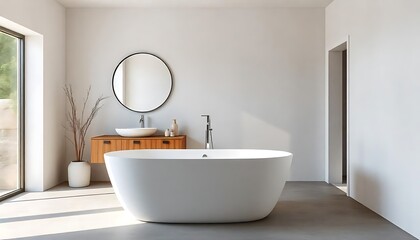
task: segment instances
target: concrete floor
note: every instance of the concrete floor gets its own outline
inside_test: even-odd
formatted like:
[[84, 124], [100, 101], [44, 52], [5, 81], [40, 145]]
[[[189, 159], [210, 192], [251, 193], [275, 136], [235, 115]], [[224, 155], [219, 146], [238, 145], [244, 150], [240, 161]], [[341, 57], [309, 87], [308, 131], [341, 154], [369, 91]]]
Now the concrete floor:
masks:
[[123, 211], [115, 196], [109, 183], [94, 183], [89, 188], [79, 189], [70, 189], [64, 184], [42, 193], [25, 193], [0, 203], [0, 239], [20, 238], [25, 239], [144, 239], [151, 240], [180, 239], [185, 240], [226, 239], [233, 240], [237, 239], [246, 240], [270, 239], [325, 240], [331, 239], [349, 240], [353, 239], [386, 240], [393, 240], [416, 239], [386, 220], [355, 201], [349, 198], [340, 190], [323, 182], [288, 182], [279, 202], [271, 214], [263, 220], [247, 223], [225, 224], [167, 224], [145, 223], [137, 221]]

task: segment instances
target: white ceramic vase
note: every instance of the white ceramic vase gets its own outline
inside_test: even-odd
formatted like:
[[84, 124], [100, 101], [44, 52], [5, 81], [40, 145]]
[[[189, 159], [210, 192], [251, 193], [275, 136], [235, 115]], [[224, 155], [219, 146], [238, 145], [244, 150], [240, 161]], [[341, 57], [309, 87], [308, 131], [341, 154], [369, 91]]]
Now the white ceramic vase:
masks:
[[84, 187], [89, 186], [90, 182], [91, 171], [91, 167], [89, 163], [82, 161], [73, 161], [69, 164], [68, 169], [68, 178], [69, 186], [72, 187]]
[[173, 132], [173, 136], [177, 136], [178, 134], [178, 125], [176, 121], [176, 119], [173, 119], [171, 126], [171, 131]]

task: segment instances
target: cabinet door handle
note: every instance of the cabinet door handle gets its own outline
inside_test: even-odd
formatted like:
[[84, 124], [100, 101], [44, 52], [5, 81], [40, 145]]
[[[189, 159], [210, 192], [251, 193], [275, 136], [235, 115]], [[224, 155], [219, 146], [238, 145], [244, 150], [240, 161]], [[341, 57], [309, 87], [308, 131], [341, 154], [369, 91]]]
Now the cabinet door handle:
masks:
[[140, 140], [135, 140], [134, 139], [133, 144], [140, 144]]
[[164, 144], [170, 144], [170, 141], [164, 140], [161, 142]]
[[103, 144], [111, 144], [111, 141], [107, 140], [105, 140], [104, 139]]

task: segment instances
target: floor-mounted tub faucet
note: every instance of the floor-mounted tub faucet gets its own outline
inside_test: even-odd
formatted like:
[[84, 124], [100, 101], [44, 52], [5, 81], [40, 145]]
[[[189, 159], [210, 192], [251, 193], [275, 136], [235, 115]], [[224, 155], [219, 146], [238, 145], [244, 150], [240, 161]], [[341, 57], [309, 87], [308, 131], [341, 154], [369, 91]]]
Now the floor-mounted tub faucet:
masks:
[[211, 149], [215, 148], [213, 147], [212, 130], [211, 126], [210, 115], [206, 114], [203, 114], [200, 116], [205, 117], [206, 117], [206, 127], [205, 140], [205, 144], [204, 148], [207, 149]]
[[143, 128], [144, 128], [144, 115], [141, 115], [139, 122], [140, 123], [140, 127]]

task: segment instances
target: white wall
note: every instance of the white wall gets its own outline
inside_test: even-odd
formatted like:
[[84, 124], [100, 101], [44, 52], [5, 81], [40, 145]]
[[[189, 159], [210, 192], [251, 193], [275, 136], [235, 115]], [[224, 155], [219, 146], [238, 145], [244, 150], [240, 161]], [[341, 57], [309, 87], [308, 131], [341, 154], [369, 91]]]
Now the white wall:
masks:
[[356, 0], [350, 1], [336, 0], [326, 8], [326, 51], [345, 41], [350, 34], [349, 55], [349, 139], [351, 197], [365, 205], [416, 237], [420, 239], [420, 193], [418, 185], [420, 181], [420, 153], [419, 149], [420, 143], [420, 83], [418, 71], [420, 64], [420, 1], [416, 0], [387, 1], [381, 0]]
[[[324, 12], [324, 8], [296, 8], [202, 9], [196, 8], [174, 9], [150, 9], [67, 9], [67, 79], [75, 88], [80, 98], [91, 83], [93, 87], [92, 96], [106, 95], [111, 97], [92, 126], [88, 135], [115, 134], [114, 127], [137, 127], [140, 114], [129, 111], [120, 105], [113, 95], [111, 84], [112, 73], [119, 62], [130, 53], [144, 51], [158, 55], [168, 64], [174, 75], [174, 89], [167, 103], [161, 108], [146, 115], [146, 124], [163, 130], [169, 128], [172, 118], [176, 118], [182, 133], [188, 135], [187, 148], [203, 148], [205, 121], [199, 114], [208, 113], [212, 118], [215, 148], [264, 148], [291, 151], [294, 155], [290, 180], [324, 180], [324, 174]], [[105, 179], [103, 166], [94, 166], [93, 180]], [[73, 158], [70, 150], [67, 161]]]
[[0, 25], [21, 33], [25, 35], [26, 45], [25, 50], [26, 104], [25, 113], [26, 117], [25, 178], [27, 191], [41, 191], [56, 185], [65, 179], [61, 173], [66, 163], [65, 158], [65, 141], [63, 128], [65, 103], [62, 90], [65, 80], [65, 8], [53, 0], [40, 0], [36, 1], [24, 0], [0, 0]]

